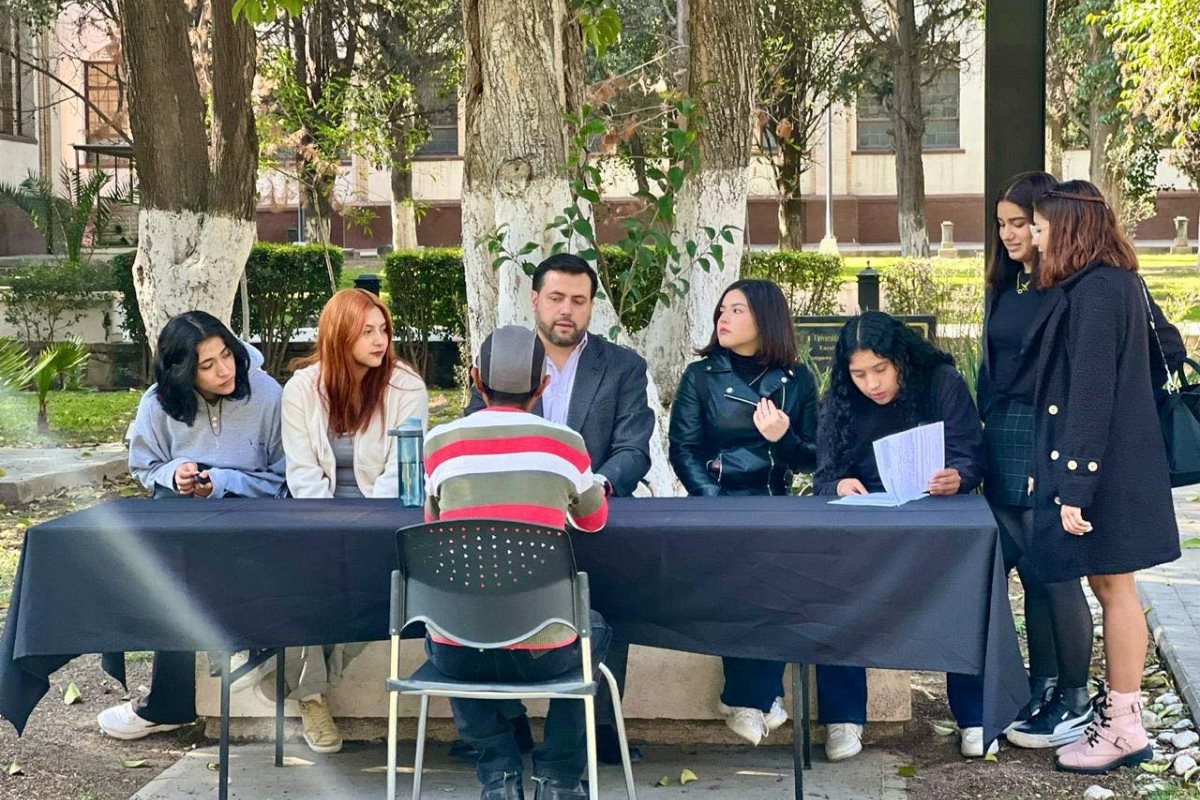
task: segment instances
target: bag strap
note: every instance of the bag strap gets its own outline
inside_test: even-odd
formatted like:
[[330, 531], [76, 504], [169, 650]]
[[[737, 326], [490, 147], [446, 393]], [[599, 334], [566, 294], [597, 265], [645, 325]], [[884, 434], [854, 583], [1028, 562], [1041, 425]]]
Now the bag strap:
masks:
[[1146, 308], [1149, 325], [1152, 334], [1163, 366], [1166, 379], [1166, 387], [1168, 392], [1178, 391], [1178, 385], [1168, 365], [1155, 322], [1151, 300], [1147, 285], [1143, 277], [1139, 273], [1138, 278], [1143, 290], [1143, 296]]

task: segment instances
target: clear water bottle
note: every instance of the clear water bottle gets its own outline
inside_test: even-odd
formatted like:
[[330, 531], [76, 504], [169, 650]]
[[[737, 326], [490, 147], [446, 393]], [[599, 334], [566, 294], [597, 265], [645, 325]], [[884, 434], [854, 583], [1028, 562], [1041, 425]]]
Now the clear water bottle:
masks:
[[408, 507], [421, 507], [424, 502], [423, 449], [423, 433], [420, 420], [416, 418], [408, 418], [397, 429], [389, 433], [398, 437], [397, 455], [399, 468], [399, 495], [402, 505]]

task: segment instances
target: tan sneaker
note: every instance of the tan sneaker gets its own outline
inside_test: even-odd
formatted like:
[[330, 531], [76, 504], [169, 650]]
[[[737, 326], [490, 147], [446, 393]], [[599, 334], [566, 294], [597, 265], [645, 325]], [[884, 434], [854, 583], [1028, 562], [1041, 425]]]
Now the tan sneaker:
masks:
[[304, 738], [309, 748], [314, 752], [320, 754], [331, 754], [339, 752], [343, 745], [343, 739], [327, 705], [320, 694], [299, 702], [303, 722]]

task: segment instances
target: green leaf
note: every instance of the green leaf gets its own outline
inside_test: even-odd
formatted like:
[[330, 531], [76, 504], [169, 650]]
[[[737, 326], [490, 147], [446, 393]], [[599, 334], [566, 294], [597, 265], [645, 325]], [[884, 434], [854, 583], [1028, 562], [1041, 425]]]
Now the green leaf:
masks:
[[671, 782], [669, 776], [663, 775], [655, 784], [655, 786], [660, 787], [665, 787], [669, 786]]
[[998, 759], [997, 754], [988, 752], [984, 755], [983, 760], [984, 762], [993, 763], [997, 763]]
[[1185, 549], [1200, 549], [1200, 537], [1194, 537], [1183, 541], [1180, 546]]
[[144, 768], [149, 765], [149, 761], [146, 759], [121, 759], [121, 766], [127, 769], [135, 769]]
[[936, 722], [932, 722], [931, 725], [935, 733], [940, 736], [948, 736], [954, 734], [956, 731], [956, 726], [952, 723], [948, 723], [944, 721], [940, 721]]
[[907, 779], [916, 778], [917, 774], [917, 771], [915, 767], [911, 765], [900, 765], [897, 770], [897, 775]]
[[1143, 771], [1154, 774], [1160, 774], [1166, 771], [1170, 764], [1166, 762], [1141, 762], [1140, 767]]
[[493, 260], [491, 265], [494, 270], [500, 269], [511, 258], [506, 255], [502, 255]]
[[518, 256], [528, 255], [538, 249], [539, 245], [535, 242], [527, 242], [517, 253]]
[[594, 237], [592, 225], [587, 220], [581, 219], [577, 219], [573, 224], [573, 228], [580, 236], [589, 241], [591, 241]]
[[727, 243], [734, 244], [733, 230], [731, 226], [725, 226], [721, 232], [721, 236]]
[[70, 682], [67, 687], [64, 693], [63, 700], [64, 705], [70, 705], [78, 703], [82, 701], [82, 693], [74, 682]]
[[673, 166], [669, 168], [667, 175], [669, 184], [673, 191], [679, 192], [682, 187], [685, 175], [683, 169], [678, 166]]
[[686, 251], [689, 258], [695, 258], [698, 247], [697, 243], [693, 241], [689, 240], [685, 244]]
[[697, 781], [697, 776], [691, 769], [685, 768], [681, 772], [679, 778], [679, 782], [681, 785], [685, 785], [690, 782]]
[[10, 776], [20, 776], [24, 775], [23, 769], [21, 767], [15, 760], [6, 768], [6, 773]]

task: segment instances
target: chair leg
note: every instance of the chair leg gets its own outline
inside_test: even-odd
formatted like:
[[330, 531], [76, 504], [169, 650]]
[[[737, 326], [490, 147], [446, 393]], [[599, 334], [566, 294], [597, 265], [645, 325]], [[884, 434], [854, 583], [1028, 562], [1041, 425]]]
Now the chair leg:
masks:
[[396, 800], [396, 784], [398, 724], [398, 708], [399, 692], [389, 691], [389, 711], [387, 749], [387, 800]]
[[229, 772], [229, 744], [231, 671], [230, 654], [224, 651], [219, 654], [221, 674], [220, 695], [220, 732], [219, 737], [218, 784], [218, 800], [227, 800], [228, 796]]
[[583, 700], [585, 708], [585, 723], [587, 754], [587, 764], [589, 785], [588, 790], [590, 800], [598, 800], [599, 795], [598, 788], [598, 765], [596, 739], [595, 700], [594, 696], [585, 696]]
[[424, 754], [426, 739], [426, 728], [429, 700], [429, 695], [421, 695], [416, 748], [414, 763], [413, 786], [413, 800], [419, 800], [421, 793], [421, 788]]
[[791, 665], [792, 683], [792, 702], [793, 744], [792, 748], [794, 777], [794, 792], [795, 800], [803, 800], [804, 796], [803, 755], [803, 744], [802, 739], [807, 737], [807, 727], [805, 722], [806, 714], [800, 706], [804, 702], [801, 684], [804, 679], [803, 670], [800, 664], [794, 663]]
[[614, 676], [605, 664], [601, 663], [598, 666], [609, 687], [614, 713], [614, 718], [617, 730], [626, 784], [627, 796], [629, 800], [636, 800], [636, 793], [626, 731], [623, 716], [623, 710], [618, 686]]
[[285, 695], [285, 656], [286, 648], [281, 647], [276, 650], [276, 671], [275, 680], [276, 688], [275, 723], [275, 767], [283, 767], [284, 745], [284, 717]]

